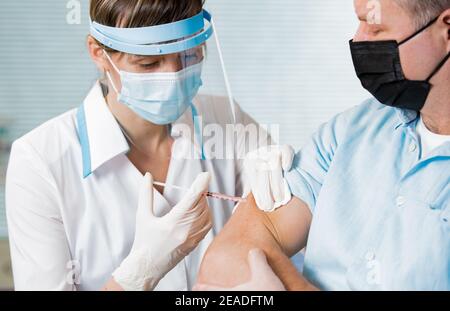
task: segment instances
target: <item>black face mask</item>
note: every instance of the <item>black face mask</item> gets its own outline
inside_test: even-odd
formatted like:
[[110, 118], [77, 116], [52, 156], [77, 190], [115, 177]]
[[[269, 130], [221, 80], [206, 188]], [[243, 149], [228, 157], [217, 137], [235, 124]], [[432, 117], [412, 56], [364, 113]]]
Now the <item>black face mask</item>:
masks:
[[353, 61], [356, 73], [364, 88], [370, 92], [375, 98], [383, 104], [394, 107], [409, 109], [419, 112], [424, 106], [431, 89], [430, 79], [439, 71], [450, 57], [450, 52], [425, 81], [415, 81], [407, 80], [403, 72], [400, 59], [399, 46], [407, 42], [422, 32], [436, 22], [439, 18], [436, 18], [408, 38], [399, 43], [396, 41], [374, 41], [356, 42], [350, 41], [350, 47]]

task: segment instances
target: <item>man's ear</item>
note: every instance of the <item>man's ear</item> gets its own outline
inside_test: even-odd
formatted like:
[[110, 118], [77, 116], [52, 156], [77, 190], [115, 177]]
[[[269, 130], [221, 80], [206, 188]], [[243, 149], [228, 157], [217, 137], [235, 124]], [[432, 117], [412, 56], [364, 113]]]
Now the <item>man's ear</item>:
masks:
[[447, 43], [448, 41], [447, 47], [447, 51], [450, 52], [450, 9], [447, 10], [443, 12], [445, 13], [442, 14], [443, 18], [443, 21], [447, 29]]
[[105, 70], [109, 70], [110, 65], [107, 61], [104, 55], [104, 51], [103, 49], [92, 36], [89, 35], [87, 38], [87, 46], [89, 54], [91, 58], [96, 65], [99, 70], [99, 71], [104, 72]]

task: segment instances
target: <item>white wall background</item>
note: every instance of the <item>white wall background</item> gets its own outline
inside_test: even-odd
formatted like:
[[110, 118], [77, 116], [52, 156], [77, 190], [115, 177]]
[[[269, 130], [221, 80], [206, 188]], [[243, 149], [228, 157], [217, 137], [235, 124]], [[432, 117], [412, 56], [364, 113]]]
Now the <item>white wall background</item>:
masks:
[[[260, 122], [265, 124], [280, 123], [281, 142], [300, 147], [319, 125], [337, 113], [360, 103], [367, 95], [362, 89], [354, 74], [348, 47], [348, 42], [357, 26], [351, 0], [208, 0], [206, 4], [215, 17], [234, 94], [239, 103]], [[15, 139], [45, 121], [69, 109], [79, 106], [96, 77], [95, 69], [91, 63], [85, 50], [85, 39], [88, 32], [88, 0], [80, 0], [83, 16], [80, 25], [67, 25], [66, 18], [68, 0], [22, 0], [18, 1], [0, 1], [0, 120], [7, 119], [13, 122], [10, 131], [9, 139]], [[6, 234], [6, 225], [3, 215], [3, 187], [0, 181], [0, 236]], [[7, 155], [0, 157], [0, 179], [4, 177]]]
[[353, 0], [209, 0], [208, 5], [215, 16], [235, 97], [260, 123], [279, 123], [281, 127], [281, 142], [300, 147], [321, 123], [325, 122], [337, 113], [358, 104], [369, 95], [361, 87], [355, 75], [349, 51], [348, 42], [356, 30], [357, 22], [353, 12]]

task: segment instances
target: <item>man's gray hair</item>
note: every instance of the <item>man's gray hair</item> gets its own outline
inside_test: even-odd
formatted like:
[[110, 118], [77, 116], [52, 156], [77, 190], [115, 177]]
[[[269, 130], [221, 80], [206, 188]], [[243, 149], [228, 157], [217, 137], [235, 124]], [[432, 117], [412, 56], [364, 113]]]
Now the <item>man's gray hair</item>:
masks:
[[438, 16], [444, 11], [450, 8], [450, 0], [395, 0], [402, 8], [406, 9], [411, 16], [416, 22], [418, 28], [423, 26]]

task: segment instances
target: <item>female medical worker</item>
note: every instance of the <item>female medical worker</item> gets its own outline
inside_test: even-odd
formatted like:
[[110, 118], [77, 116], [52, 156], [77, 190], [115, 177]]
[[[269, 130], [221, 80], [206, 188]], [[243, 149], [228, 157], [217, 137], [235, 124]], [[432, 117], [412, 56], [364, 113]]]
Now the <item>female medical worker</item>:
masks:
[[[90, 56], [105, 77], [97, 81], [81, 106], [47, 122], [14, 142], [7, 174], [6, 197], [7, 213], [15, 288], [19, 290], [37, 289], [48, 290], [189, 290], [194, 283], [203, 254], [216, 233], [221, 229], [231, 214], [234, 203], [204, 198], [207, 190], [234, 195], [243, 194], [239, 157], [213, 156], [201, 134], [203, 124], [214, 125], [220, 130], [230, 123], [249, 125], [256, 124], [228, 98], [199, 95], [209, 82], [202, 78], [202, 67], [220, 75], [221, 71], [206, 64], [218, 54], [211, 47], [215, 33], [210, 14], [202, 9], [202, 0], [92, 0], [90, 5], [91, 31], [88, 42]], [[238, 150], [250, 144], [239, 134], [237, 139], [221, 141], [228, 154], [238, 155], [247, 152]], [[154, 180], [183, 187], [186, 191], [165, 187], [153, 186]], [[258, 144], [265, 144], [269, 138], [260, 134]], [[208, 39], [207, 56], [205, 45]]]

